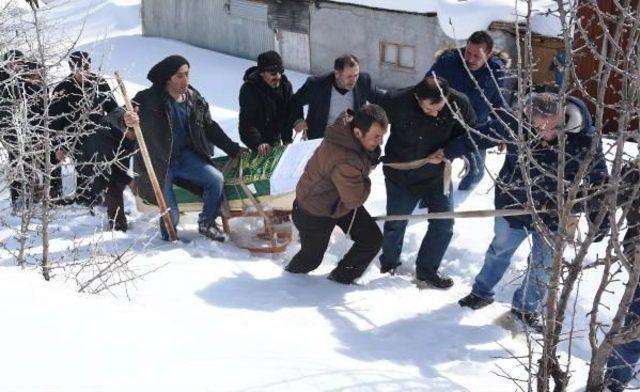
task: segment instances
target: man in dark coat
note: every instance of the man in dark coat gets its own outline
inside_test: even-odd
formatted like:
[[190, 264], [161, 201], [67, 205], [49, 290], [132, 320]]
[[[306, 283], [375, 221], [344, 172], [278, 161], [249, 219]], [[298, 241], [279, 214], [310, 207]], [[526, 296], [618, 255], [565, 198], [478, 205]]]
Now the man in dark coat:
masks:
[[58, 158], [61, 162], [67, 154], [74, 158], [78, 175], [78, 194], [76, 199], [80, 204], [92, 206], [99, 201], [104, 191], [109, 223], [112, 229], [126, 231], [127, 222], [124, 210], [123, 191], [131, 179], [127, 174], [128, 157], [133, 147], [131, 141], [125, 137], [122, 131], [106, 124], [106, 116], [118, 107], [110, 87], [104, 79], [91, 71], [91, 59], [89, 53], [81, 51], [70, 53], [69, 62], [71, 73], [56, 86], [53, 92], [49, 112], [52, 119], [50, 127], [56, 131], [59, 145], [56, 152]]
[[[504, 60], [493, 54], [493, 40], [489, 34], [484, 31], [477, 31], [470, 36], [464, 48], [449, 50], [441, 54], [431, 68], [427, 71], [427, 75], [435, 75], [447, 80], [452, 88], [464, 94], [468, 97], [475, 112], [478, 124], [485, 123], [491, 118], [492, 108], [496, 109], [504, 107], [505, 103], [501, 91], [504, 87], [505, 81]], [[486, 154], [486, 150], [470, 151], [466, 156], [469, 163], [469, 170], [458, 186], [459, 190], [470, 190], [484, 177], [484, 163]]]
[[[465, 125], [455, 118], [452, 109], [456, 111], [466, 123], [472, 126], [475, 121], [475, 115], [467, 97], [450, 88], [444, 79], [427, 77], [417, 85], [388, 94], [383, 101], [383, 106], [388, 114], [391, 125], [391, 133], [385, 149], [385, 165], [384, 170], [387, 195], [387, 215], [400, 215], [411, 214], [418, 204], [428, 207], [430, 212], [453, 211], [449, 185], [445, 190], [444, 180], [445, 164], [442, 160], [442, 148], [450, 141], [466, 133]], [[437, 288], [450, 288], [453, 284], [452, 279], [438, 272], [440, 264], [453, 234], [453, 219], [429, 220], [429, 227], [420, 247], [416, 262], [416, 277], [420, 285], [424, 283]], [[393, 272], [401, 263], [400, 258], [407, 221], [387, 221], [384, 225], [383, 253], [380, 257], [381, 272]], [[388, 166], [387, 163], [405, 163], [426, 158], [430, 159], [424, 165], [410, 170], [398, 169]]]
[[297, 185], [293, 213], [293, 220], [300, 233], [301, 248], [286, 267], [287, 271], [295, 273], [307, 273], [315, 269], [321, 264], [333, 230], [337, 224], [354, 242], [352, 247], [329, 275], [330, 279], [343, 284], [349, 284], [362, 275], [379, 250], [382, 242], [382, 236], [378, 227], [363, 205], [370, 193], [371, 185], [369, 174], [378, 161], [381, 146], [388, 122], [384, 109], [376, 105], [367, 105], [355, 112], [344, 112], [327, 131], [326, 136], [306, 165], [304, 172]]
[[[218, 241], [224, 241], [225, 235], [215, 222], [223, 199], [223, 175], [212, 165], [213, 145], [221, 149], [233, 158], [241, 152], [241, 147], [230, 139], [221, 128], [211, 117], [208, 104], [198, 91], [189, 84], [190, 76], [190, 64], [183, 56], [171, 55], [152, 67], [147, 76], [153, 84], [150, 88], [140, 91], [133, 99], [138, 114], [128, 111], [124, 117], [125, 124], [130, 127], [140, 124], [157, 178], [167, 203], [174, 226], [178, 225], [179, 217], [178, 205], [173, 189], [174, 183], [197, 188], [201, 191], [204, 205], [198, 219], [199, 232], [206, 237]], [[135, 158], [135, 167], [138, 174], [137, 189], [139, 196], [148, 201], [155, 201], [155, 194], [141, 156], [137, 154]], [[164, 220], [160, 219], [162, 239], [168, 240], [168, 234], [164, 225]]]
[[[493, 140], [477, 136], [473, 143], [486, 148], [496, 144], [500, 139], [507, 142], [507, 153], [495, 187], [495, 209], [521, 208], [529, 204], [528, 193], [533, 199], [536, 210], [553, 209], [557, 187], [557, 170], [561, 156], [557, 146], [560, 129], [564, 129], [565, 145], [565, 154], [564, 180], [570, 183], [575, 181], [580, 164], [584, 161], [589, 150], [595, 133], [587, 107], [581, 100], [568, 96], [565, 106], [561, 108], [559, 96], [551, 93], [531, 93], [527, 106], [532, 108], [524, 127], [526, 147], [534, 161], [525, 163], [530, 183], [525, 180], [521, 165], [522, 152], [511, 136], [518, 133], [519, 126], [516, 114], [501, 110], [500, 118], [485, 126], [481, 133], [491, 136]], [[460, 306], [478, 309], [493, 303], [494, 288], [503, 276], [510, 264], [511, 258], [522, 242], [532, 235], [532, 246], [529, 267], [520, 287], [513, 293], [512, 312], [515, 317], [534, 329], [540, 329], [539, 318], [540, 308], [546, 295], [550, 269], [553, 261], [553, 248], [536, 229], [531, 215], [508, 217], [495, 217], [494, 237], [487, 251], [482, 269], [476, 277], [471, 293], [459, 301]], [[585, 190], [602, 185], [607, 179], [608, 173], [601, 147], [599, 145], [581, 185]], [[450, 159], [465, 152], [460, 138], [445, 148], [445, 155]], [[557, 230], [557, 215], [551, 213], [540, 215], [545, 224], [552, 232]], [[592, 205], [588, 211], [588, 218], [593, 220], [598, 212]], [[608, 228], [603, 224], [601, 232]]]
[[360, 72], [359, 61], [354, 55], [346, 54], [335, 59], [333, 72], [318, 76], [310, 76], [305, 83], [292, 97], [292, 106], [294, 114], [302, 114], [304, 105], [308, 105], [308, 111], [306, 119], [300, 118], [295, 119], [294, 129], [297, 133], [306, 130], [308, 139], [323, 138], [326, 126], [333, 124], [340, 114], [349, 109], [356, 110], [368, 102], [373, 103], [378, 103], [384, 93], [376, 87], [371, 80], [369, 74]]
[[[24, 64], [24, 56], [22, 52], [18, 50], [10, 50], [2, 55], [0, 67], [0, 133], [3, 146], [8, 153], [9, 165], [15, 166], [17, 155], [17, 136], [13, 124], [12, 118], [16, 101], [20, 95], [20, 74], [22, 73]], [[12, 181], [10, 185], [10, 194], [13, 210], [17, 212], [19, 200], [24, 181]]]
[[[34, 60], [19, 59], [11, 68], [7, 68], [7, 77], [0, 86], [0, 129], [2, 133], [2, 143], [8, 153], [9, 159], [9, 173], [11, 178], [10, 191], [12, 204], [14, 212], [19, 212], [36, 200], [37, 193], [34, 185], [39, 182], [38, 177], [39, 172], [48, 175], [50, 180], [50, 198], [57, 197], [61, 187], [59, 168], [55, 167], [55, 155], [52, 151], [49, 156], [42, 156], [46, 144], [51, 141], [44, 138], [45, 97], [47, 93], [45, 84], [42, 78], [42, 65]], [[48, 173], [43, 173], [46, 159], [50, 161], [52, 170]]]
[[279, 54], [273, 50], [259, 54], [257, 61], [257, 67], [250, 67], [245, 74], [245, 81], [240, 90], [239, 97], [240, 110], [239, 119], [239, 132], [241, 140], [247, 147], [261, 155], [266, 155], [273, 147], [283, 143], [287, 144], [292, 142], [292, 116], [291, 109], [292, 85], [284, 74], [283, 62]]

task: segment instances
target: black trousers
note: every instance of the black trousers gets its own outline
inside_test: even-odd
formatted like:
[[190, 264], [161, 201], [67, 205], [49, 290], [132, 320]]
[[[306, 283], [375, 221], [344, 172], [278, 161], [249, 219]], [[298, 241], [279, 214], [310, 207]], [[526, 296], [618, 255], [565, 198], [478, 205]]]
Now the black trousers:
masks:
[[[12, 203], [16, 203], [25, 189], [26, 193], [24, 196], [25, 203], [29, 204], [37, 199], [35, 192], [35, 185], [36, 178], [31, 169], [25, 168], [25, 173], [13, 173], [24, 178], [13, 180], [10, 185], [10, 195]], [[52, 170], [50, 180], [50, 198], [56, 198], [60, 196], [62, 191], [62, 187], [61, 168], [58, 166]], [[10, 165], [14, 165], [17, 160], [18, 159], [14, 153], [10, 152], [8, 154]], [[50, 156], [50, 161], [53, 167], [58, 163], [53, 151]]]
[[[320, 217], [307, 214], [294, 202], [292, 216], [294, 224], [299, 231], [301, 246], [300, 251], [295, 255], [286, 268], [287, 271], [294, 273], [307, 273], [315, 269], [321, 264], [333, 230], [337, 224], [346, 234], [349, 229], [354, 213], [350, 213], [338, 219], [327, 217]], [[354, 243], [350, 250], [345, 254], [331, 274], [332, 279], [342, 283], [350, 283], [361, 276], [365, 271], [382, 246], [382, 234], [378, 226], [363, 206], [355, 210], [355, 217], [349, 233]]]

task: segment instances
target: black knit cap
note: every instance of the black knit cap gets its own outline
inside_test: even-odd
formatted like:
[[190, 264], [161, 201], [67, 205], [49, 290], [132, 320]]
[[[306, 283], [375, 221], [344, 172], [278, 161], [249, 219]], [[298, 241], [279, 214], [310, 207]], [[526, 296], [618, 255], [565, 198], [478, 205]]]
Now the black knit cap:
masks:
[[84, 51], [73, 51], [69, 56], [69, 62], [75, 66], [79, 68], [80, 68], [86, 65], [91, 64], [91, 60], [90, 55], [88, 52]]
[[258, 56], [257, 61], [258, 68], [260, 72], [284, 72], [283, 62], [281, 56], [277, 52], [273, 51], [269, 51], [262, 53]]
[[183, 57], [179, 55], [174, 55], [167, 57], [153, 66], [147, 75], [147, 79], [157, 86], [164, 86], [169, 79], [185, 64], [190, 66], [189, 62]]

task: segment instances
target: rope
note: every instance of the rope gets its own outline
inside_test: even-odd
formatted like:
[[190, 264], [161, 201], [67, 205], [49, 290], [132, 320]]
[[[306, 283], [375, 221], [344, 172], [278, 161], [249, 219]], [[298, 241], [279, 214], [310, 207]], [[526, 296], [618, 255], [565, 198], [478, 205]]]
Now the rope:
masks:
[[383, 163], [383, 167], [384, 166], [390, 167], [397, 170], [412, 170], [417, 169], [422, 167], [428, 163], [428, 158], [421, 158], [423, 159], [412, 160], [414, 161], [401, 162], [387, 163]]
[[[421, 159], [405, 162], [383, 163], [383, 165], [394, 169], [404, 171], [417, 169], [422, 167], [428, 163], [428, 158], [425, 157]], [[444, 164], [443, 179], [443, 193], [446, 197], [450, 195], [451, 180], [452, 170], [451, 161], [447, 159], [442, 160]]]
[[352, 239], [350, 233], [359, 207], [355, 209], [354, 210], [348, 229], [346, 233], [346, 237], [349, 239]]
[[450, 195], [451, 185], [452, 165], [450, 160], [446, 159], [443, 161], [445, 165], [444, 167], [443, 178], [443, 193], [446, 197]]

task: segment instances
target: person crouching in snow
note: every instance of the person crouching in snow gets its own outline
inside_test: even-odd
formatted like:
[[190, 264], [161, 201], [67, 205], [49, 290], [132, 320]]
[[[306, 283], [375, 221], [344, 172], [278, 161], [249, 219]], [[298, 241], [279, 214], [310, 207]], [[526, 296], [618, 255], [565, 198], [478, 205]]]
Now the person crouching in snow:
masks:
[[293, 273], [307, 273], [317, 268], [321, 263], [333, 230], [337, 224], [355, 243], [327, 278], [339, 283], [350, 284], [362, 275], [378, 252], [382, 244], [382, 235], [378, 226], [363, 206], [371, 190], [370, 173], [375, 166], [381, 154], [381, 145], [388, 126], [388, 121], [385, 111], [379, 106], [369, 103], [355, 112], [349, 111], [343, 113], [332, 126], [327, 128], [324, 139], [307, 164], [303, 174], [297, 185], [292, 217], [300, 235], [301, 249], [284, 269]]

